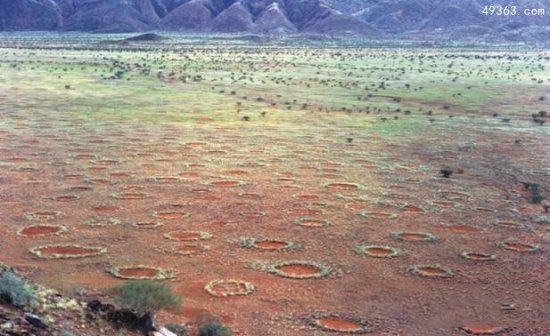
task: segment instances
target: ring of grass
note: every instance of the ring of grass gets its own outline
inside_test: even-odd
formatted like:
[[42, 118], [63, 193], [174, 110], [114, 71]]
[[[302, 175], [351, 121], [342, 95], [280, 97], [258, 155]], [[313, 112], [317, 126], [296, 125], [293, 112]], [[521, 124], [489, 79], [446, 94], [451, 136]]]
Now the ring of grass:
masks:
[[[252, 294], [256, 289], [252, 283], [240, 280], [235, 280], [229, 279], [231, 280], [213, 280], [206, 284], [204, 288], [210, 295], [217, 297], [240, 296], [247, 296]], [[244, 287], [244, 291], [225, 291], [220, 293], [214, 289], [218, 285], [223, 285], [225, 284], [232, 284], [240, 287]]]
[[[374, 331], [376, 327], [373, 323], [364, 319], [353, 316], [349, 314], [339, 313], [333, 313], [317, 312], [319, 313], [314, 313], [307, 317], [305, 322], [310, 326], [316, 329], [329, 332], [336, 332], [348, 334], [361, 334], [370, 333]], [[332, 328], [322, 324], [321, 319], [336, 319], [349, 322], [358, 325], [357, 329], [351, 330], [343, 330], [336, 328]]]
[[[125, 266], [121, 267], [113, 266], [106, 271], [114, 276], [114, 277], [127, 280], [164, 280], [171, 279], [175, 278], [175, 272], [171, 270], [167, 270], [160, 268], [142, 265], [137, 265], [133, 266]], [[120, 272], [127, 269], [140, 269], [155, 270], [156, 274], [153, 276], [134, 276], [124, 275]]]
[[[436, 236], [430, 233], [424, 232], [393, 232], [389, 235], [394, 239], [399, 241], [412, 242], [434, 242], [437, 240]], [[417, 240], [409, 240], [404, 237], [407, 235], [417, 235], [422, 237], [424, 237]]]
[[[181, 219], [186, 218], [190, 216], [190, 213], [186, 212], [170, 211], [156, 211], [154, 212], [153, 212], [152, 216], [156, 218], [166, 219], [168, 220], [172, 219], [176, 220], [177, 219]], [[179, 218], [171, 218], [173, 217], [167, 218], [167, 215], [175, 215], [178, 214], [177, 217]]]
[[[388, 246], [378, 245], [358, 245], [355, 249], [355, 251], [358, 255], [363, 256], [379, 258], [392, 258], [404, 256], [404, 253], [400, 249]], [[386, 255], [378, 254], [370, 252], [371, 249], [380, 249], [392, 252]]]
[[478, 252], [471, 252], [468, 251], [461, 253], [461, 256], [466, 259], [476, 261], [492, 261], [496, 260], [496, 256], [494, 255], [487, 254]]
[[28, 237], [34, 235], [27, 235], [23, 233], [26, 230], [30, 228], [40, 228], [38, 227], [54, 228], [59, 229], [55, 232], [42, 234], [38, 234], [36, 235], [43, 236], [60, 235], [68, 231], [67, 227], [60, 225], [38, 224], [40, 225], [36, 225], [26, 226], [21, 228], [17, 230], [16, 234], [19, 236]]
[[151, 229], [159, 227], [164, 225], [163, 223], [159, 222], [133, 222], [132, 225], [133, 226], [137, 228], [144, 229]]
[[[263, 269], [269, 273], [282, 277], [292, 279], [297, 279], [301, 280], [310, 279], [319, 279], [324, 278], [328, 276], [333, 272], [332, 268], [326, 265], [319, 263], [310, 261], [292, 260], [290, 261], [284, 260], [282, 261], [277, 261], [267, 264], [263, 264]], [[318, 272], [313, 274], [303, 275], [291, 275], [279, 269], [286, 266], [299, 266], [312, 267], [318, 270]]]
[[121, 221], [115, 218], [109, 217], [95, 217], [89, 219], [85, 221], [85, 225], [92, 227], [105, 227], [116, 226], [121, 224]]
[[[174, 247], [164, 251], [168, 252], [167, 253], [176, 255], [187, 256], [192, 256], [204, 253], [208, 251], [209, 247], [198, 244], [185, 244], [183, 245], [178, 247]], [[182, 249], [187, 247], [191, 247], [195, 250], [183, 252]]]
[[[288, 251], [299, 248], [299, 245], [293, 242], [289, 241], [273, 239], [260, 239], [243, 237], [239, 239], [239, 246], [244, 248], [261, 250], [268, 251]], [[285, 245], [279, 248], [263, 248], [257, 245], [264, 242], [284, 243]]]
[[52, 197], [53, 200], [60, 202], [72, 201], [80, 199], [80, 196], [72, 194], [68, 194], [64, 195], [56, 196]]
[[[49, 245], [44, 245], [33, 247], [28, 251], [40, 259], [76, 259], [81, 258], [98, 256], [106, 253], [107, 249], [103, 247], [87, 246], [82, 246], [75, 244], [53, 244]], [[82, 254], [55, 254], [55, 253], [50, 256], [46, 256], [40, 251], [47, 248], [72, 248], [81, 249], [96, 250], [92, 253]]]
[[[205, 183], [205, 185], [212, 186], [212, 187], [229, 188], [241, 187], [247, 184], [246, 183], [246, 182], [239, 180], [215, 180], [217, 181], [213, 181]], [[228, 186], [222, 185], [220, 185], [224, 183], [236, 183], [233, 185]]]
[[[304, 227], [324, 227], [329, 226], [333, 223], [329, 222], [331, 221], [312, 218], [304, 217], [300, 217], [295, 220], [293, 224]], [[316, 223], [319, 225], [306, 225], [303, 223], [308, 223], [307, 222]]]
[[[369, 211], [365, 211], [360, 214], [360, 216], [370, 219], [395, 219], [399, 217], [399, 215], [394, 213], [376, 212]], [[380, 215], [384, 215], [385, 216], [380, 216]]]
[[158, 183], [165, 184], [180, 183], [186, 181], [183, 178], [175, 176], [156, 176], [152, 178], [154, 179], [153, 180]]
[[496, 226], [500, 228], [510, 229], [517, 230], [525, 229], [526, 228], [525, 224], [513, 221], [499, 221], [495, 223]]
[[541, 249], [540, 245], [536, 244], [522, 243], [523, 242], [513, 241], [506, 241], [498, 243], [498, 246], [507, 250], [516, 252], [527, 253], [532, 253], [540, 251]]
[[134, 192], [126, 191], [128, 192], [123, 192], [117, 193], [110, 195], [114, 198], [121, 200], [141, 200], [149, 197], [147, 193], [139, 192]]
[[38, 212], [29, 213], [25, 215], [25, 218], [32, 221], [46, 221], [51, 220], [57, 217], [62, 213], [58, 211], [36, 211]]
[[[451, 269], [445, 268], [439, 265], [412, 265], [408, 267], [407, 271], [412, 274], [415, 275], [428, 278], [449, 278], [454, 276], [454, 272]], [[425, 270], [426, 268], [436, 270], [442, 272], [437, 274], [431, 273]]]
[[[365, 187], [360, 184], [356, 183], [346, 182], [330, 182], [322, 184], [322, 187], [327, 189], [334, 188], [341, 190], [343, 189], [347, 191], [357, 191], [361, 190], [366, 189]], [[339, 188], [339, 187], [343, 187], [344, 188]], [[350, 187], [350, 189], [346, 188]]]
[[[192, 231], [178, 230], [176, 231], [172, 231], [165, 234], [164, 237], [167, 239], [175, 241], [193, 241], [204, 240], [208, 240], [212, 238], [212, 234], [202, 231]], [[172, 236], [174, 234], [179, 232], [184, 232], [193, 234], [197, 234], [197, 237], [184, 240], [178, 239], [177, 238]]]

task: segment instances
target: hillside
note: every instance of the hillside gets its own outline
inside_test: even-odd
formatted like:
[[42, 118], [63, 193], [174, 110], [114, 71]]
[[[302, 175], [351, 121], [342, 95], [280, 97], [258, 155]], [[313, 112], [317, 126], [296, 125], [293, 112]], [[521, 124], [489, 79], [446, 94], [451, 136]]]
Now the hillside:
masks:
[[440, 0], [237, 0], [17, 0], [0, 0], [0, 31], [50, 30], [95, 32], [102, 33], [125, 32], [137, 32], [155, 30], [214, 33], [291, 34], [300, 33], [334, 35], [359, 35], [373, 38], [384, 37], [428, 38], [441, 37], [451, 39], [475, 38], [481, 40], [542, 42], [550, 40], [550, 27], [548, 23], [550, 12], [550, 0], [520, 0], [515, 4], [520, 12], [528, 8], [545, 10], [545, 16], [487, 16], [482, 13], [484, 4], [477, 0], [465, 0], [458, 4]]

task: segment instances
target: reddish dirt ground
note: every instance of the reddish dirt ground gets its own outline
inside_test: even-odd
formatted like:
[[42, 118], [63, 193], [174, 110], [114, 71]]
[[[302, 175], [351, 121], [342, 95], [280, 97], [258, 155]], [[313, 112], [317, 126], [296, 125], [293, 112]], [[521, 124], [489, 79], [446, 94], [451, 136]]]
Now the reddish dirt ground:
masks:
[[[107, 272], [108, 268], [140, 265], [175, 271], [175, 278], [170, 280], [175, 292], [185, 298], [182, 311], [160, 313], [161, 322], [187, 323], [206, 311], [218, 316], [239, 335], [331, 335], [330, 329], [353, 331], [361, 327], [358, 321], [328, 317], [318, 322], [324, 329], [303, 322], [313, 313], [341, 313], [376, 325], [373, 335], [465, 335], [486, 330], [504, 335], [550, 336], [550, 269], [548, 265], [549, 224], [532, 221], [533, 216], [544, 216], [542, 206], [528, 203], [521, 185], [507, 176], [495, 176], [495, 158], [513, 159], [516, 164], [538, 171], [540, 184], [549, 181], [544, 169], [547, 147], [541, 134], [521, 135], [529, 146], [517, 147], [508, 135], [480, 128], [472, 122], [421, 138], [357, 136], [353, 144], [341, 143], [338, 131], [330, 128], [297, 131], [273, 129], [242, 132], [237, 128], [187, 127], [169, 124], [157, 125], [104, 123], [90, 126], [70, 116], [21, 116], [14, 122], [17, 127], [1, 132], [0, 200], [2, 260], [16, 268], [29, 268], [29, 278], [68, 293], [84, 288], [93, 293], [105, 290], [122, 282]], [[330, 275], [317, 279], [293, 279], [248, 266], [253, 262], [293, 261], [315, 262], [331, 267]], [[28, 249], [48, 244], [74, 244], [107, 248], [106, 254], [82, 259], [36, 259]], [[204, 288], [209, 281], [234, 279], [252, 283], [256, 290], [248, 296], [213, 297]], [[356, 254], [355, 250], [361, 244], [398, 248], [404, 254], [390, 259]], [[18, 235], [19, 228], [41, 224], [65, 226], [68, 230], [57, 235], [38, 235], [54, 231], [35, 228]], [[319, 270], [311, 266], [290, 265], [278, 268], [293, 275], [308, 275]], [[477, 143], [475, 150], [459, 153], [455, 140], [464, 136]], [[439, 168], [445, 165], [462, 168], [464, 172], [447, 179], [439, 176]], [[85, 223], [96, 217], [120, 220], [118, 225], [92, 226]], [[241, 247], [237, 242], [242, 236], [264, 240], [254, 248]], [[427, 276], [419, 276], [408, 270], [411, 265], [419, 265]], [[279, 249], [286, 242], [298, 243], [298, 249]], [[151, 276], [152, 270], [142, 269], [127, 272]], [[210, 239], [198, 240], [198, 232], [210, 233]], [[69, 125], [61, 130], [55, 126], [59, 121]], [[370, 251], [374, 254], [389, 252], [380, 248]], [[449, 276], [434, 265], [453, 272]], [[470, 259], [461, 256], [470, 251]]]

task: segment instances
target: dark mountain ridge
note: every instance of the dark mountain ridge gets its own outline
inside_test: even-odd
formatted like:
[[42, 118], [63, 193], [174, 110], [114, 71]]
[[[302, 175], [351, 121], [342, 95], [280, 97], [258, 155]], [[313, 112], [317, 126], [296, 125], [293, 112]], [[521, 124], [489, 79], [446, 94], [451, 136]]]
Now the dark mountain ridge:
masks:
[[[517, 9], [530, 8], [547, 9], [545, 17], [511, 16], [486, 16], [481, 12], [484, 4], [477, 0], [463, 0], [458, 3], [444, 0], [0, 0], [0, 31], [41, 30], [81, 31], [102, 33], [115, 32], [138, 32], [154, 30], [197, 32], [272, 34], [285, 34], [306, 33], [330, 35], [346, 35], [350, 34], [374, 37], [440, 36], [466, 38], [470, 36], [501, 39], [546, 41], [550, 40], [550, 27], [548, 19], [550, 15], [550, 0], [516, 0]], [[500, 0], [495, 0], [495, 4], [505, 3]]]

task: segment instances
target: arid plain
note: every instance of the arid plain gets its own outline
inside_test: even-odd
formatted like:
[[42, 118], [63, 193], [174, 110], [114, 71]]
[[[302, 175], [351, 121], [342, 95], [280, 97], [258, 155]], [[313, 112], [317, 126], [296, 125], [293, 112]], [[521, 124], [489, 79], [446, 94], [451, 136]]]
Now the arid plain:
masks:
[[109, 299], [108, 289], [126, 278], [150, 278], [167, 280], [184, 301], [182, 310], [163, 312], [158, 320], [187, 324], [206, 311], [221, 318], [238, 335], [326, 335], [351, 333], [381, 335], [450, 335], [485, 334], [541, 336], [550, 334], [548, 246], [550, 239], [550, 215], [548, 211], [550, 133], [547, 126], [550, 94], [550, 52], [537, 50], [521, 51], [503, 46], [483, 50], [453, 47], [437, 48], [371, 44], [282, 40], [269, 44], [241, 39], [177, 37], [155, 42], [116, 42], [126, 36], [69, 35], [48, 39], [30, 34], [6, 34], [0, 50], [0, 258], [33, 281], [60, 290], [63, 294]]

